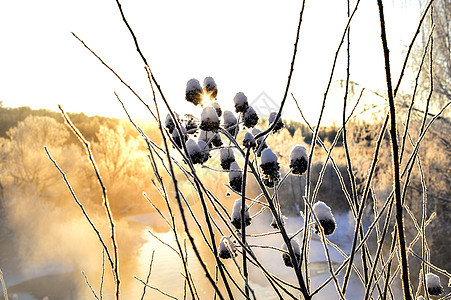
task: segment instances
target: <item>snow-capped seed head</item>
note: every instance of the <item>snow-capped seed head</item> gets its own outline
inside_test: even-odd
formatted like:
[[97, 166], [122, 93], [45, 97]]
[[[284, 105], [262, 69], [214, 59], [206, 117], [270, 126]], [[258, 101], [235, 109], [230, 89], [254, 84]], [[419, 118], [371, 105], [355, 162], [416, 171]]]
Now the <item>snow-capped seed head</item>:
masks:
[[[252, 133], [254, 137], [261, 133], [262, 132], [261, 130], [257, 128], [253, 128], [252, 131]], [[262, 136], [258, 138], [257, 141], [260, 144], [263, 140], [264, 136]]]
[[[236, 229], [241, 229], [241, 217], [242, 199], [240, 198], [235, 201], [232, 212], [232, 219], [231, 223], [234, 225]], [[249, 208], [247, 204], [245, 204], [244, 218], [244, 222], [246, 227], [250, 225], [251, 223], [251, 219], [249, 213]]]
[[217, 86], [213, 78], [211, 77], [206, 77], [203, 82], [203, 86], [204, 92], [210, 96], [210, 98], [216, 98], [218, 90], [217, 91]]
[[210, 156], [209, 153], [210, 148], [209, 147], [205, 141], [199, 140], [198, 143], [198, 145], [201, 151], [203, 159], [202, 158], [202, 163], [207, 162]]
[[277, 155], [273, 152], [271, 148], [266, 148], [262, 153], [261, 160], [261, 164], [273, 163], [277, 163], [278, 159]]
[[236, 161], [230, 164], [229, 179], [229, 184], [232, 188], [234, 190], [238, 192], [241, 192], [242, 188], [242, 173], [241, 169], [237, 163]]
[[244, 93], [240, 92], [238, 92], [235, 96], [234, 98], [235, 110], [237, 113], [241, 112], [245, 112], [248, 108], [248, 103], [247, 98]]
[[185, 128], [188, 134], [194, 134], [197, 132], [198, 126], [194, 117], [195, 116], [189, 115], [191, 114], [186, 114], [185, 117], [186, 117], [185, 124]]
[[[323, 228], [324, 232], [325, 235], [329, 235], [333, 233], [336, 227], [336, 225], [334, 217], [329, 206], [323, 202], [319, 201], [313, 205], [313, 210], [316, 216], [320, 222], [321, 227]], [[315, 226], [315, 233], [319, 234], [319, 228], [317, 223]]]
[[[264, 136], [262, 136], [257, 139], [257, 157], [260, 157], [262, 153], [262, 151], [268, 147], [265, 140], [264, 141]], [[262, 132], [257, 128], [253, 128], [252, 131], [252, 133], [254, 137], [258, 135], [258, 134]]]
[[230, 168], [231, 163], [235, 161], [235, 157], [232, 149], [228, 148], [221, 148], [220, 151], [220, 163], [223, 170], [229, 170]]
[[196, 79], [190, 79], [187, 83], [186, 88], [186, 92], [185, 96], [186, 100], [196, 105], [200, 104], [202, 101], [203, 90], [198, 80]]
[[[284, 124], [281, 118], [279, 117], [276, 123], [275, 127], [274, 127], [272, 132], [275, 133], [277, 132], [284, 127]], [[269, 117], [268, 120], [269, 126], [271, 126], [274, 121], [275, 120], [277, 116], [277, 112], [271, 112]]]
[[231, 241], [229, 237], [225, 236], [224, 235], [221, 239], [218, 247], [219, 257], [223, 259], [227, 259], [237, 255], [236, 253], [236, 249], [235, 244]]
[[[165, 126], [169, 131], [172, 135], [172, 133], [175, 128], [176, 127], [174, 122], [170, 113], [169, 112], [166, 116], [165, 121]], [[176, 113], [174, 113], [176, 117], [177, 118], [178, 118], [178, 114]]]
[[441, 285], [439, 276], [436, 275], [432, 273], [428, 273], [427, 275], [426, 273], [426, 284], [428, 291], [429, 294], [432, 295], [439, 295], [443, 293], [443, 288]]
[[249, 128], [253, 128], [258, 122], [259, 118], [255, 110], [250, 106], [249, 106], [245, 113], [243, 115], [243, 120], [244, 126], [248, 127]]
[[178, 130], [175, 128], [172, 133], [172, 137], [176, 145], [180, 148], [182, 148], [182, 143], [185, 143], [187, 139], [186, 130], [183, 126], [181, 126], [181, 130], [182, 134], [180, 135]]
[[260, 166], [262, 170], [264, 175], [272, 177], [271, 179], [272, 179], [276, 178], [280, 168], [278, 161], [277, 155], [269, 148], [268, 148], [264, 150], [263, 151], [261, 155], [261, 162]]
[[214, 102], [213, 101], [212, 106], [215, 110], [217, 114], [218, 117], [221, 117], [222, 113], [222, 110], [218, 102]]
[[224, 128], [233, 136], [235, 136], [238, 132], [238, 121], [234, 114], [230, 111], [227, 110], [223, 112]]
[[198, 144], [194, 140], [190, 138], [185, 144], [189, 155], [194, 165], [195, 164], [199, 164], [203, 163], [204, 156]]
[[244, 137], [243, 142], [244, 147], [249, 148], [254, 148], [258, 145], [257, 144], [252, 133], [248, 132], [246, 132]]
[[210, 106], [208, 106], [203, 109], [201, 116], [201, 120], [200, 129], [208, 131], [212, 131], [216, 132], [218, 130], [219, 126], [219, 119], [215, 109]]
[[211, 141], [209, 141], [213, 138], [214, 134], [213, 132], [209, 131], [201, 130], [199, 136], [199, 141], [204, 141], [206, 143], [211, 143]]
[[418, 300], [424, 300], [426, 299], [422, 296], [419, 296], [415, 299]]
[[222, 146], [223, 144], [222, 140], [219, 134], [215, 134], [213, 137], [213, 138], [212, 142], [213, 146], [218, 147]]
[[211, 131], [209, 131], [201, 130], [199, 136], [199, 140], [201, 140], [205, 142], [209, 145], [210, 148], [212, 144], [214, 147], [219, 147], [222, 145], [222, 141], [220, 135]]
[[279, 179], [279, 176], [274, 176], [276, 177], [270, 176], [264, 176], [262, 182], [263, 180], [263, 184], [267, 187], [270, 188], [274, 188], [274, 187], [276, 184], [276, 180], [274, 180], [275, 178]]
[[[291, 245], [294, 253], [296, 257], [297, 261], [299, 261], [301, 256], [300, 253], [300, 249], [299, 244], [295, 239], [291, 239]], [[284, 262], [285, 266], [289, 267], [293, 267], [293, 265], [289, 254], [285, 252], [282, 254], [282, 258]], [[283, 250], [288, 251], [288, 248], [286, 244], [284, 243], [283, 242], [282, 248]]]
[[297, 175], [301, 175], [305, 173], [307, 169], [308, 158], [307, 149], [302, 145], [295, 145], [291, 151], [290, 154], [290, 164], [289, 166], [292, 172], [292, 174]]

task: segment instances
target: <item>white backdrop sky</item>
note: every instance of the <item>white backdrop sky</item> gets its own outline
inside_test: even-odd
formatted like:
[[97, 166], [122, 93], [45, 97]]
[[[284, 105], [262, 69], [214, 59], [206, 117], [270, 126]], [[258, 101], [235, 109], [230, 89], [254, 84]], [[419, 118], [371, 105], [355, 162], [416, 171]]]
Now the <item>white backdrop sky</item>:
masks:
[[[142, 64], [114, 0], [18, 0], [12, 1], [0, 0], [0, 99], [4, 106], [58, 109], [56, 104], [61, 104], [66, 111], [121, 117], [125, 116], [112, 91], [117, 92], [129, 108], [132, 115], [139, 118], [149, 117], [133, 95], [72, 36], [72, 31], [80, 37], [147, 101], [151, 102], [151, 93]], [[179, 113], [191, 112], [192, 106], [184, 100], [185, 84], [192, 77], [202, 82], [207, 75], [215, 78], [219, 91], [218, 98], [223, 108], [232, 108], [233, 96], [240, 91], [244, 92], [252, 103], [263, 91], [278, 104], [283, 96], [291, 60], [301, 1], [199, 1], [178, 1], [122, 0], [123, 10], [138, 39], [151, 68], [170, 102]], [[309, 120], [316, 120], [329, 76], [334, 55], [347, 20], [345, 0], [307, 0], [291, 91], [297, 97]], [[376, 1], [362, 1], [351, 26], [351, 80], [372, 89], [384, 91], [385, 81], [378, 15]], [[399, 74], [403, 54], [414, 33], [422, 9], [417, 3], [400, 5], [393, 1], [385, 1], [386, 16], [394, 78]], [[332, 93], [328, 101], [330, 107], [326, 112], [326, 124], [342, 118], [337, 111], [342, 105], [342, 93]], [[284, 112], [286, 118], [300, 119], [299, 115], [290, 97]], [[345, 78], [345, 47], [333, 81]]]

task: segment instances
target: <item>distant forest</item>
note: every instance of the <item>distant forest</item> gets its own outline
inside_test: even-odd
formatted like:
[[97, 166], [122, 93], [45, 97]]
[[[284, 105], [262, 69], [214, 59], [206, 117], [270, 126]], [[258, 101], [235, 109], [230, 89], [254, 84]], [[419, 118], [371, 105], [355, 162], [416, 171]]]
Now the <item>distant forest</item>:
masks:
[[[26, 106], [14, 108], [4, 107], [0, 101], [0, 137], [8, 138], [7, 131], [12, 128], [17, 126], [19, 122], [23, 121], [29, 116], [51, 117], [60, 123], [64, 123], [62, 116], [59, 112], [46, 109], [40, 109], [36, 110]], [[119, 125], [120, 119], [95, 115], [96, 116], [88, 116], [84, 113], [67, 113], [72, 121], [89, 141], [97, 141], [96, 133], [100, 130], [100, 126], [104, 126], [110, 129], [114, 129]], [[301, 122], [291, 120], [285, 123], [286, 128], [292, 137], [299, 128], [306, 143], [311, 144], [312, 134], [307, 125]], [[319, 131], [319, 135], [322, 140], [332, 142], [335, 137], [339, 127], [335, 125], [325, 127], [321, 127]], [[126, 133], [137, 137], [136, 131], [132, 130]], [[371, 135], [368, 129], [368, 135], [361, 138], [371, 140]], [[76, 137], [71, 135], [70, 142], [76, 142]], [[343, 145], [341, 136], [338, 141], [337, 146]], [[267, 122], [265, 119], [263, 122]]]
[[[12, 128], [17, 126], [20, 122], [25, 120], [29, 116], [51, 117], [60, 123], [64, 123], [61, 113], [46, 109], [42, 109], [34, 110], [27, 106], [15, 108], [4, 107], [0, 101], [0, 137], [8, 138], [7, 131]], [[68, 113], [68, 114], [73, 122], [83, 133], [87, 139], [91, 141], [96, 139], [96, 133], [98, 132], [101, 125], [113, 129], [117, 127], [119, 123], [119, 119], [100, 116], [88, 116], [83, 113]], [[72, 135], [73, 141], [75, 141], [76, 137]]]

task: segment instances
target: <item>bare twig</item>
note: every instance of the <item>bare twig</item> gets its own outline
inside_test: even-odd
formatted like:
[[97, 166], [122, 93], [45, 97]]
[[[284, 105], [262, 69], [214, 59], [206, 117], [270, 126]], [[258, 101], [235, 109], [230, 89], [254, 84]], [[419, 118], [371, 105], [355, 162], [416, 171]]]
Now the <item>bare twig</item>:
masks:
[[8, 296], [7, 289], [4, 279], [3, 273], [1, 269], [0, 270], [0, 279], [3, 291], [4, 298], [5, 300], [9, 300]]
[[118, 248], [116, 240], [115, 226], [112, 215], [107, 194], [107, 190], [103, 182], [98, 168], [96, 163], [89, 143], [78, 129], [72, 122], [60, 105], [58, 106], [67, 125], [74, 133], [86, 149], [88, 156], [90, 162], [92, 166], [102, 191], [103, 204], [107, 215], [111, 231], [111, 239], [113, 247], [114, 261], [114, 266], [113, 271], [115, 279], [116, 285], [116, 294], [115, 292], [116, 299], [120, 299], [120, 286], [119, 267]]

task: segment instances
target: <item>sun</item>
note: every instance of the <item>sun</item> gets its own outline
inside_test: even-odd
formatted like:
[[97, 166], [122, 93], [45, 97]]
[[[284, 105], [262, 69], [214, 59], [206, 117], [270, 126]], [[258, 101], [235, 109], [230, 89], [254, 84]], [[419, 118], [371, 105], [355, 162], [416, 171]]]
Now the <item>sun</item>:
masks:
[[211, 97], [209, 93], [203, 93], [202, 98], [203, 96], [202, 100], [202, 104], [204, 107], [207, 106], [211, 106], [212, 104], [212, 102]]

